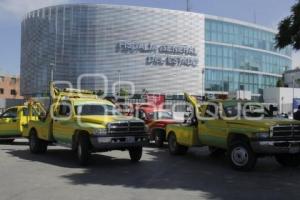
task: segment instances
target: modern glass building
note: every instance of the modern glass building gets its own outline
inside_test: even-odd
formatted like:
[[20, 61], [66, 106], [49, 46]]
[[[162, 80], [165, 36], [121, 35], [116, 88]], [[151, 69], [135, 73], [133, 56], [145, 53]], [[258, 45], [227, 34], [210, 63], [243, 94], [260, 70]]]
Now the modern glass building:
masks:
[[[202, 70], [204, 66], [204, 16], [196, 13], [188, 13], [179, 11], [127, 6], [92, 4], [72, 4], [47, 7], [28, 13], [22, 22], [21, 69], [21, 93], [26, 96], [39, 96], [47, 92], [50, 78], [50, 65], [55, 67], [54, 80], [59, 81], [69, 81], [75, 88], [79, 85], [84, 89], [99, 90], [107, 90], [108, 95], [114, 92], [113, 88], [118, 89], [117, 84], [121, 81], [133, 83], [135, 87], [135, 93], [141, 93], [145, 91], [152, 94], [177, 94], [186, 91], [192, 94], [201, 95], [202, 89]], [[78, 78], [83, 75], [82, 80], [80, 84]]]
[[258, 98], [265, 87], [274, 87], [284, 71], [291, 68], [291, 47], [278, 52], [274, 47], [274, 41], [275, 31], [258, 25], [224, 18], [189, 12], [162, 9], [126, 6], [95, 4], [70, 4], [43, 8], [28, 13], [22, 23], [21, 72], [21, 93], [26, 96], [36, 96], [43, 95], [47, 90], [47, 86], [50, 79], [50, 65], [55, 66], [54, 79], [61, 81], [70, 81], [76, 88], [78, 77], [83, 74], [90, 74], [84, 78], [81, 85], [83, 88], [97, 90], [105, 87], [103, 81], [91, 76], [91, 74], [104, 74], [107, 78], [108, 93], [112, 93], [115, 85], [120, 81], [128, 81], [135, 84], [136, 93], [148, 92], [154, 94], [165, 94], [169, 95], [180, 94], [184, 91], [200, 96], [204, 94], [225, 94], [239, 90], [247, 90], [252, 92], [253, 98]]
[[258, 25], [225, 18], [205, 15], [205, 87], [206, 93], [217, 94], [227, 94], [234, 91], [241, 90], [251, 91], [254, 99], [261, 96], [264, 88], [271, 87], [275, 87], [278, 80], [287, 69], [291, 69], [292, 63], [291, 59], [292, 49], [288, 48], [280, 50], [274, 48], [275, 38], [276, 31]]

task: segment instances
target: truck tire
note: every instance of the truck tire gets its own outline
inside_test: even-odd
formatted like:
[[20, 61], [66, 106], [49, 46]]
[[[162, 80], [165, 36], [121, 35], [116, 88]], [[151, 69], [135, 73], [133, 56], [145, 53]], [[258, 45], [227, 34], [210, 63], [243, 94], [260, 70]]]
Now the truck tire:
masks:
[[12, 144], [14, 141], [14, 139], [0, 139], [0, 144]]
[[215, 157], [220, 157], [225, 155], [226, 150], [220, 148], [209, 146], [209, 148], [210, 156]]
[[164, 136], [163, 132], [159, 131], [156, 131], [154, 135], [155, 144], [158, 148], [162, 148], [164, 143]]
[[170, 134], [168, 138], [168, 143], [169, 151], [171, 155], [182, 155], [186, 154], [187, 150], [188, 152], [188, 147], [181, 145], [177, 143], [177, 139], [175, 135], [176, 134]]
[[277, 162], [281, 165], [285, 167], [296, 167], [300, 165], [300, 154], [277, 154], [279, 155], [275, 155], [275, 158]]
[[242, 171], [251, 171], [255, 167], [257, 159], [257, 157], [248, 143], [244, 141], [236, 141], [230, 145], [228, 153], [229, 159], [232, 166], [235, 170]]
[[140, 160], [142, 156], [143, 148], [141, 147], [134, 147], [129, 149], [128, 148], [129, 152], [130, 158], [132, 162], [136, 162], [140, 161]]
[[39, 139], [35, 130], [34, 129], [30, 131], [29, 140], [29, 144], [30, 152], [33, 154], [41, 154], [46, 153], [48, 144], [47, 143], [46, 141]]
[[88, 165], [90, 158], [91, 154], [90, 147], [90, 143], [88, 135], [84, 134], [80, 134], [79, 137], [77, 145], [77, 151], [78, 161], [81, 166], [84, 166]]

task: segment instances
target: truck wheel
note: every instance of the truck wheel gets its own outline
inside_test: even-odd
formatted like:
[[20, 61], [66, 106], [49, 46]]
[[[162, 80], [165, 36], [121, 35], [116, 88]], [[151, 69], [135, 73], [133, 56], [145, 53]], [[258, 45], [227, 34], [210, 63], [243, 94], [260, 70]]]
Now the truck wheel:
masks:
[[178, 144], [177, 141], [176, 136], [173, 134], [171, 134], [168, 139], [168, 145], [170, 154], [175, 155], [182, 155], [186, 154], [187, 150], [188, 152], [188, 147]]
[[155, 145], [160, 148], [163, 147], [164, 142], [163, 133], [159, 132], [156, 132], [155, 135]]
[[90, 144], [89, 137], [87, 135], [83, 134], [79, 136], [78, 144], [77, 149], [77, 153], [79, 164], [82, 166], [86, 166], [88, 164], [91, 154], [90, 148]]
[[3, 144], [10, 144], [14, 142], [14, 139], [0, 139], [0, 143]]
[[233, 168], [240, 171], [248, 171], [252, 170], [255, 166], [256, 165], [257, 157], [249, 145], [245, 142], [240, 141], [232, 144], [229, 149], [229, 154], [228, 152], [229, 159]]
[[129, 151], [130, 158], [132, 162], [137, 162], [141, 159], [142, 155], [143, 149], [142, 147], [132, 147], [134, 148], [130, 148]]
[[34, 154], [41, 154], [46, 153], [48, 144], [47, 143], [46, 141], [39, 139], [35, 130], [31, 130], [30, 132], [29, 141], [30, 152]]
[[277, 162], [281, 165], [285, 167], [296, 167], [300, 165], [300, 154], [278, 154], [280, 155], [275, 155], [275, 158]]
[[215, 147], [209, 146], [209, 148], [210, 156], [215, 157], [217, 157], [224, 156], [226, 151], [223, 149]]

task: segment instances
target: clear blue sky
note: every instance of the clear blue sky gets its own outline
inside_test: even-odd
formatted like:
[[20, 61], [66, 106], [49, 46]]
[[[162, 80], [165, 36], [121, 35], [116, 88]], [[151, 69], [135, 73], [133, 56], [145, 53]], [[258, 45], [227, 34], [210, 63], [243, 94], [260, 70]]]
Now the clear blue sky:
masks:
[[[19, 74], [20, 62], [20, 46], [21, 28], [20, 26], [23, 15], [28, 11], [50, 5], [66, 3], [95, 3], [118, 4], [132, 5], [182, 10], [186, 10], [186, 0], [84, 0], [6, 0], [0, 0], [0, 73]], [[191, 10], [194, 12], [199, 12], [207, 14], [222, 16], [241, 20], [250, 22], [254, 22], [255, 16], [257, 24], [263, 25], [272, 28], [276, 28], [278, 23], [281, 19], [289, 14], [290, 8], [297, 0], [190, 0], [191, 4]], [[294, 57], [294, 66], [300, 66], [300, 55], [298, 52]]]

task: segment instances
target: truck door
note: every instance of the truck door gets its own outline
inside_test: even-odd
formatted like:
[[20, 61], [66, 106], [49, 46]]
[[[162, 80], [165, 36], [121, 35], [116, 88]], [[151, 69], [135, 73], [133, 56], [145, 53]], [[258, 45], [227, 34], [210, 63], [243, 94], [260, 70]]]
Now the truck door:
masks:
[[195, 125], [189, 124], [181, 124], [176, 133], [177, 139], [180, 144], [188, 146], [194, 146], [200, 144], [198, 143], [197, 134], [197, 127]]
[[199, 120], [198, 130], [199, 136], [199, 140], [203, 143], [210, 146], [218, 147], [222, 148], [226, 148], [226, 142], [227, 134], [228, 130], [226, 121], [222, 119], [221, 119], [219, 114], [221, 110], [218, 104], [213, 104], [215, 105], [207, 105], [205, 111], [202, 116], [204, 116], [204, 118]]
[[18, 130], [21, 134], [22, 132], [23, 134], [24, 126], [28, 125], [28, 120], [29, 122], [28, 115], [29, 117], [29, 112], [28, 108], [25, 107], [19, 110], [19, 118], [20, 122], [19, 120]]
[[0, 116], [0, 137], [5, 137], [20, 136], [19, 124], [18, 109], [16, 108], [11, 108], [7, 110]]
[[73, 133], [71, 132], [73, 131], [72, 126], [74, 123], [72, 117], [72, 106], [70, 102], [68, 101], [61, 101], [54, 113], [55, 117], [53, 121], [53, 136], [57, 142], [62, 144], [69, 145], [71, 144], [72, 138]]

